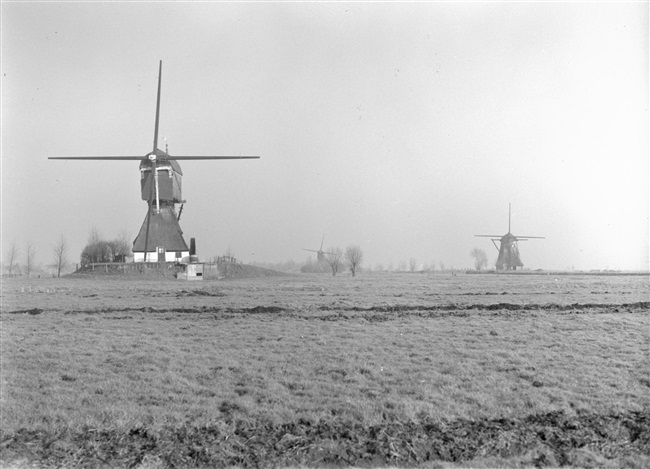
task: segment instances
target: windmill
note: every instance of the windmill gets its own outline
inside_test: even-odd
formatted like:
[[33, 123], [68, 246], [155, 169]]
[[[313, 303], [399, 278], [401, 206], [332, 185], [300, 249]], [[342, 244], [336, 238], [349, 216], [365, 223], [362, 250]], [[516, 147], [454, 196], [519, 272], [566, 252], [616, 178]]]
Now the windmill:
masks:
[[[214, 160], [237, 159], [256, 159], [260, 156], [172, 156], [158, 148], [158, 137], [160, 110], [162, 63], [162, 59], [159, 64], [155, 125], [152, 151], [143, 156], [90, 156], [68, 157], [51, 157], [47, 159], [82, 160], [133, 160], [140, 161], [141, 187], [142, 200], [147, 201], [148, 207], [145, 219], [133, 244], [134, 262], [178, 262], [194, 254], [193, 241], [189, 250], [178, 221], [185, 202], [182, 198], [182, 172], [178, 160]], [[182, 204], [177, 215], [175, 207], [178, 203]]]
[[332, 254], [328, 252], [324, 252], [323, 249], [324, 235], [323, 235], [321, 243], [319, 250], [305, 249], [303, 247], [303, 250], [317, 253], [317, 258], [318, 262], [324, 262], [325, 260], [325, 254]]
[[[478, 237], [489, 237], [498, 251], [499, 255], [496, 264], [497, 270], [515, 270], [519, 267], [523, 267], [520, 257], [518, 246], [518, 241], [525, 241], [529, 239], [544, 239], [544, 237], [532, 236], [515, 236], [510, 232], [511, 226], [511, 206], [509, 203], [509, 213], [508, 232], [504, 235], [474, 235]], [[497, 247], [497, 241], [501, 244]]]

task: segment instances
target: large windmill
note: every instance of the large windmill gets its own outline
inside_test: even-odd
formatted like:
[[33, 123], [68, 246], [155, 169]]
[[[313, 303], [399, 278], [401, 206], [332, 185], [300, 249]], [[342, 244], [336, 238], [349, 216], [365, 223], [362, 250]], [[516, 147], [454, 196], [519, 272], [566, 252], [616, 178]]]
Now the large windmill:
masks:
[[[499, 255], [496, 264], [497, 270], [515, 270], [519, 267], [523, 267], [518, 248], [518, 241], [525, 241], [529, 239], [544, 239], [544, 237], [532, 236], [515, 236], [510, 232], [511, 226], [511, 206], [509, 203], [508, 232], [504, 235], [474, 235], [478, 237], [489, 237], [498, 251]], [[497, 241], [499, 241], [499, 246], [497, 245]]]
[[303, 250], [317, 253], [317, 258], [318, 262], [324, 262], [325, 260], [325, 254], [332, 254], [328, 252], [324, 252], [323, 249], [324, 235], [323, 235], [321, 243], [319, 250], [307, 249], [302, 248], [304, 249]]
[[84, 160], [140, 160], [141, 186], [142, 200], [148, 201], [147, 215], [133, 244], [134, 262], [178, 262], [189, 257], [190, 253], [179, 224], [179, 220], [183, 205], [177, 215], [175, 207], [178, 203], [183, 204], [181, 189], [182, 173], [178, 160], [213, 160], [236, 159], [256, 159], [260, 156], [172, 156], [158, 148], [158, 136], [160, 109], [162, 63], [161, 59], [159, 66], [158, 85], [154, 134], [152, 151], [143, 156], [105, 156], [51, 157], [47, 159]]

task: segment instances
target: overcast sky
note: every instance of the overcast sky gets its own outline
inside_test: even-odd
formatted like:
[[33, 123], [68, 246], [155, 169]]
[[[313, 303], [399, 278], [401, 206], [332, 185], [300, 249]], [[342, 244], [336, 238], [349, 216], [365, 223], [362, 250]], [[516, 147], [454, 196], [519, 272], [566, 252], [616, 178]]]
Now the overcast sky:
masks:
[[163, 59], [160, 148], [167, 142], [171, 155], [260, 155], [259, 161], [182, 161], [185, 207], [180, 221], [187, 241], [195, 236], [200, 257], [224, 253], [228, 248], [242, 261], [304, 261], [325, 235], [325, 247], [360, 244], [368, 267], [416, 258], [418, 262], [466, 268], [473, 265], [469, 253], [475, 246], [484, 249], [493, 265], [498, 253], [489, 240], [474, 234], [505, 234], [508, 229], [508, 203], [512, 203], [512, 234], [547, 237], [519, 243], [523, 262], [530, 269], [649, 269], [648, 3], [28, 3], [2, 3], [2, 253], [15, 241], [21, 250], [31, 241], [39, 263], [51, 263], [54, 243], [64, 234], [76, 261], [93, 227], [110, 240], [124, 231], [134, 240], [146, 214], [146, 203], [140, 200], [138, 162], [47, 161], [48, 156], [146, 155], [153, 141], [158, 62]]

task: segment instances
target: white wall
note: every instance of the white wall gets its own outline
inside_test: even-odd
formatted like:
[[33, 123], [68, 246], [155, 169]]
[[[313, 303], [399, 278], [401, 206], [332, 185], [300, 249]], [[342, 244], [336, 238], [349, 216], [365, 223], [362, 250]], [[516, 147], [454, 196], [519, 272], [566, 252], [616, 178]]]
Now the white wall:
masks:
[[[165, 262], [176, 262], [176, 251], [170, 251], [165, 253]], [[156, 251], [147, 252], [147, 262], [158, 262], [158, 255]], [[133, 262], [144, 262], [144, 253], [140, 252], [135, 252], [133, 258]], [[181, 259], [189, 257], [189, 251], [182, 251], [181, 254], [182, 255]]]

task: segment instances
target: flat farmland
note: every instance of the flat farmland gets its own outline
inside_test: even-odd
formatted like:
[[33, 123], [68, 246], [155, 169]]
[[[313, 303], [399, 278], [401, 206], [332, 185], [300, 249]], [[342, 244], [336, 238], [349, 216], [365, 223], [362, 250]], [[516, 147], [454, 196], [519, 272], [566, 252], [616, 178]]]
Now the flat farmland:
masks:
[[114, 276], [80, 278], [3, 280], [1, 320], [2, 370], [0, 460], [4, 466], [41, 467], [531, 467], [648, 467], [650, 463], [650, 285], [648, 275], [484, 274], [441, 274], [371, 273], [356, 277], [308, 275], [194, 282]]

